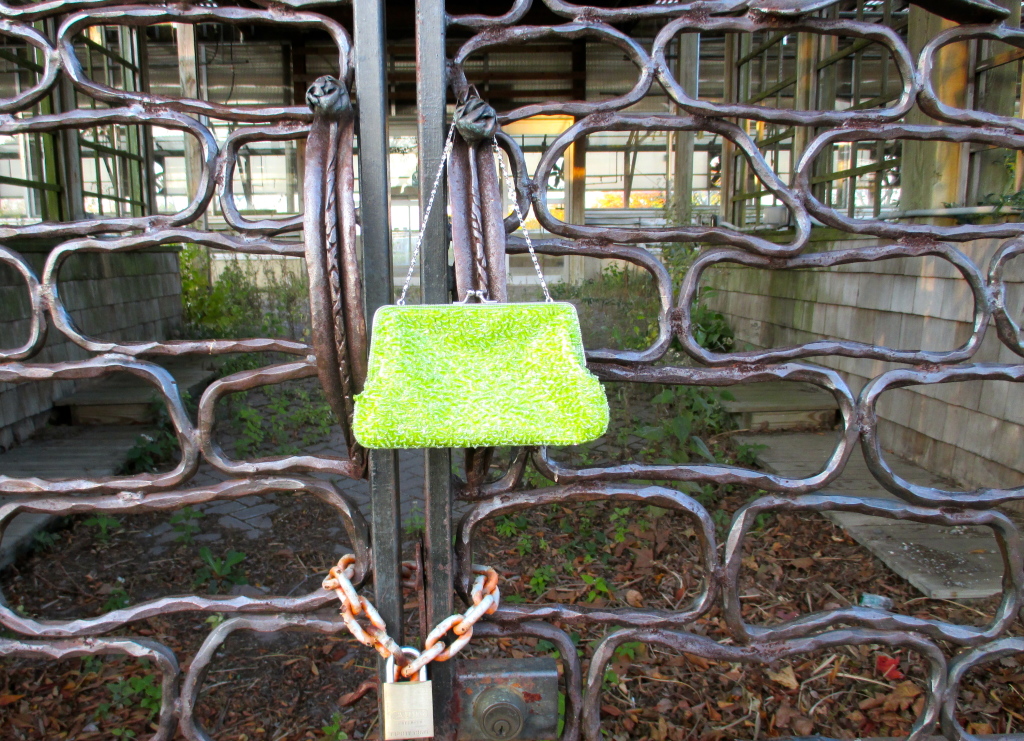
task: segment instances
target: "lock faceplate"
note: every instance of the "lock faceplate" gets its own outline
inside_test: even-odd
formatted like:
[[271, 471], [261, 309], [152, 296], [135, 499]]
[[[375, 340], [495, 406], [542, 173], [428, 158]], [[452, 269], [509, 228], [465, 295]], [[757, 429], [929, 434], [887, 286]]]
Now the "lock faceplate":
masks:
[[459, 661], [455, 689], [458, 701], [459, 719], [458, 741], [523, 741], [555, 738], [558, 724], [558, 684], [557, 662], [549, 658], [531, 658], [527, 659], [484, 659]]

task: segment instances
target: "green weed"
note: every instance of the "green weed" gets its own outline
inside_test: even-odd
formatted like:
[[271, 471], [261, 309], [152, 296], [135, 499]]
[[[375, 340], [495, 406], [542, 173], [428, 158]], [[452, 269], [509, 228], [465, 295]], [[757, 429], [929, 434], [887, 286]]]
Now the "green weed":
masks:
[[96, 537], [102, 542], [109, 542], [112, 529], [119, 527], [121, 523], [117, 518], [104, 515], [99, 515], [88, 518], [82, 522], [85, 526], [96, 527], [99, 531]]
[[102, 608], [104, 612], [110, 612], [128, 607], [131, 603], [130, 597], [122, 585], [118, 584], [112, 588]]
[[246, 584], [247, 580], [243, 572], [236, 567], [246, 559], [246, 554], [230, 549], [223, 559], [213, 556], [209, 548], [204, 546], [199, 549], [199, 557], [205, 565], [196, 571], [195, 578], [195, 586], [206, 585], [212, 593], [217, 593], [219, 589], [228, 584]]
[[534, 593], [536, 597], [540, 597], [547, 592], [548, 588], [554, 581], [556, 577], [555, 570], [550, 566], [544, 565], [537, 568], [533, 573], [529, 581], [529, 587]]
[[[103, 718], [108, 717], [112, 708], [125, 708], [138, 707], [148, 711], [150, 719], [160, 710], [162, 699], [162, 689], [153, 675], [143, 675], [120, 680], [105, 685], [111, 697], [110, 702], [100, 704], [96, 711], [97, 717]], [[128, 739], [134, 736], [121, 736]]]
[[498, 518], [495, 529], [498, 534], [505, 538], [510, 538], [514, 537], [524, 530], [528, 525], [528, 519], [524, 516], [518, 516], [514, 517], [505, 515]]
[[343, 720], [343, 716], [339, 713], [335, 712], [332, 716], [331, 723], [321, 727], [324, 741], [343, 741], [348, 738], [348, 734], [344, 732], [341, 728]]
[[596, 577], [590, 574], [582, 573], [580, 577], [584, 583], [590, 587], [586, 596], [587, 602], [593, 602], [603, 595], [610, 600], [614, 600], [615, 596], [614, 592], [612, 591], [603, 577]]
[[200, 527], [195, 521], [205, 516], [203, 512], [197, 510], [190, 506], [185, 506], [171, 516], [170, 523], [173, 529], [178, 533], [175, 540], [180, 543], [189, 544], [193, 542], [194, 535], [200, 531]]

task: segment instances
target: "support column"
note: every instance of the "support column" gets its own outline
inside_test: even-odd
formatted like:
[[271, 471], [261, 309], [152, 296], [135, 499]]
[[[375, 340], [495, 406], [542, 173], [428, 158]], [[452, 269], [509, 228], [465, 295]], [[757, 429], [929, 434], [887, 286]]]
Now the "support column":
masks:
[[[305, 98], [306, 88], [310, 83], [307, 72], [307, 52], [304, 38], [293, 38], [290, 45], [291, 79], [293, 94], [290, 105], [305, 105]], [[305, 179], [305, 154], [306, 140], [302, 138], [294, 142], [295, 169], [296, 183], [303, 183]], [[299, 207], [300, 199], [295, 206]]]
[[[568, 147], [564, 155], [565, 201], [565, 222], [575, 224], [585, 224], [586, 166], [587, 140], [583, 138]], [[571, 61], [572, 79], [572, 99], [577, 100], [586, 100], [586, 39], [573, 40]], [[587, 277], [587, 259], [581, 256], [571, 255], [565, 258], [567, 262], [566, 279], [573, 284], [582, 283]]]
[[[818, 35], [809, 33], [797, 33], [796, 82], [794, 96], [794, 109], [799, 110], [809, 110], [814, 108], [816, 99], [817, 57]], [[814, 128], [794, 125], [794, 132], [792, 149], [793, 177], [797, 171], [796, 164], [814, 136]]]
[[[383, 3], [372, 0], [357, 0], [353, 3], [356, 88], [358, 92], [360, 216], [363, 254], [363, 279], [367, 327], [372, 327], [372, 317], [379, 306], [392, 303], [393, 295], [390, 232], [390, 195], [388, 165], [387, 89], [384, 62], [386, 50]], [[400, 644], [404, 642], [402, 588], [400, 576], [401, 549], [400, 498], [396, 452], [392, 450], [369, 450], [368, 456], [375, 605], [388, 627], [389, 634]], [[378, 675], [384, 681], [384, 659], [378, 659]]]
[[[420, 213], [424, 213], [433, 177], [440, 162], [448, 126], [446, 118], [447, 83], [446, 64], [446, 15], [443, 0], [416, 0], [416, 49], [420, 192]], [[427, 449], [425, 453], [425, 524], [424, 577], [426, 589], [426, 614], [428, 625], [421, 628], [425, 632], [455, 612], [454, 599], [455, 560], [452, 548], [453, 527], [450, 449]], [[448, 240], [446, 221], [446, 187], [440, 184], [429, 222], [424, 225], [420, 276], [423, 303], [444, 304], [451, 302], [449, 281]], [[457, 733], [457, 719], [453, 690], [455, 662], [431, 663], [429, 671], [433, 689], [435, 737], [438, 741], [453, 741]]]
[[[143, 175], [148, 214], [155, 214], [159, 210], [156, 198], [156, 181], [154, 168], [155, 158], [155, 150], [152, 127], [148, 126], [140, 126], [142, 145], [143, 166], [144, 170]], [[138, 82], [140, 92], [150, 92], [150, 82], [147, 30], [143, 27], [136, 29], [136, 42], [138, 54], [137, 63], [139, 70]]]
[[[690, 225], [692, 210], [692, 187], [695, 132], [677, 132], [673, 135], [674, 143], [670, 211], [672, 221], [678, 225]], [[677, 43], [677, 55], [675, 75], [678, 82], [691, 97], [695, 98], [699, 97], [699, 34], [687, 33], [679, 36]], [[677, 115], [683, 112], [678, 106], [674, 106]]]
[[[726, 220], [731, 220], [733, 201], [732, 196], [735, 189], [736, 176], [734, 159], [735, 155], [735, 145], [723, 137], [721, 159], [720, 198], [720, 217]], [[725, 38], [723, 63], [724, 71], [723, 98], [725, 102], [732, 103], [737, 102], [737, 69], [736, 62], [738, 58], [735, 34], [726, 34]]]
[[[971, 195], [979, 200], [989, 194], [1002, 195], [1018, 190], [1022, 187], [1014, 185], [1022, 177], [1022, 153], [1018, 151], [1015, 158], [1016, 164], [1014, 176], [1005, 165], [1006, 150], [995, 149], [977, 153], [977, 182]], [[985, 72], [981, 79], [984, 83], [977, 93], [977, 108], [995, 114], [1013, 117], [1015, 112], [1018, 64], [1013, 63], [1000, 66]], [[994, 0], [999, 4], [1009, 9], [1010, 15], [1003, 24], [1012, 27], [1019, 27], [1021, 15], [1021, 0]], [[987, 58], [1013, 51], [1015, 47], [999, 42], [988, 42]]]
[[[901, 181], [902, 185], [900, 208], [904, 210], [941, 208], [947, 203], [962, 204], [965, 196], [967, 152], [964, 145], [953, 143], [925, 141], [904, 141], [902, 147]], [[966, 105], [969, 57], [967, 44], [953, 44], [945, 47], [936, 55], [933, 79], [935, 88], [942, 100], [948, 104], [960, 107]], [[916, 6], [910, 6], [908, 42], [912, 55], [916, 58], [925, 44], [943, 30], [958, 25]], [[915, 108], [908, 113], [906, 120], [908, 124], [937, 124], [934, 120]]]
[[[194, 24], [174, 24], [176, 34], [179, 76], [183, 98], [201, 99], [199, 80], [198, 53]], [[203, 172], [203, 162], [200, 144], [193, 136], [183, 133], [184, 143], [186, 179], [189, 198], [194, 197]], [[206, 228], [206, 216], [204, 211], [202, 228]]]

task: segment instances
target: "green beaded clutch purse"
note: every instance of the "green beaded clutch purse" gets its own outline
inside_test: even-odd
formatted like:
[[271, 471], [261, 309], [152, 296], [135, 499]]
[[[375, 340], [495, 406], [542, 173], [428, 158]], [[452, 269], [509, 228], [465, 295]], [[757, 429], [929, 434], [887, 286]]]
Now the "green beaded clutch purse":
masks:
[[[600, 437], [608, 427], [609, 409], [603, 386], [587, 369], [576, 307], [552, 300], [527, 230], [523, 233], [546, 300], [542, 303], [501, 303], [487, 300], [486, 290], [467, 290], [467, 301], [449, 305], [405, 305], [424, 233], [422, 229], [411, 257], [408, 273], [397, 305], [380, 307], [374, 315], [367, 375], [362, 392], [355, 399], [353, 430], [356, 440], [366, 448], [433, 448], [579, 444]], [[427, 222], [445, 164], [451, 151], [455, 128], [452, 124], [422, 221]], [[495, 141], [491, 142], [520, 225], [525, 223]], [[469, 295], [475, 295], [482, 303], [468, 304]]]
[[392, 306], [380, 307], [374, 316], [368, 372], [363, 392], [356, 397], [353, 427], [357, 442], [368, 448], [433, 448], [520, 445], [572, 445], [595, 439], [605, 432], [609, 418], [607, 399], [599, 380], [586, 369], [578, 319], [574, 305], [560, 302]]

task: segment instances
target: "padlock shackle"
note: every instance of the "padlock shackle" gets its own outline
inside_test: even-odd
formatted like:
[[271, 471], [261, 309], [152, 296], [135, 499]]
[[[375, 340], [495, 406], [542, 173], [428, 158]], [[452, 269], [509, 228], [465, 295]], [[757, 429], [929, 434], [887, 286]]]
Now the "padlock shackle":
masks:
[[[386, 667], [385, 674], [387, 683], [398, 683], [397, 670], [401, 670], [396, 665], [394, 656], [393, 654], [386, 659]], [[414, 659], [419, 657], [421, 652], [413, 647], [403, 646], [400, 650], [405, 654], [412, 657]], [[427, 681], [427, 667], [425, 664], [420, 670], [417, 679], [411, 679], [405, 680], [411, 682], [423, 682]]]

